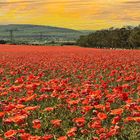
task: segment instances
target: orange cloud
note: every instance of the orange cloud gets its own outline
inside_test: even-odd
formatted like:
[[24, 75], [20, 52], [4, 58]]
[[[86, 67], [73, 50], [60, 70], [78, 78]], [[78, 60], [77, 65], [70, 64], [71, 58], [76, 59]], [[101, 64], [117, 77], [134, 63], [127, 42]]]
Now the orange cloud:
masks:
[[140, 20], [140, 15], [139, 17], [140, 9], [140, 0], [1, 0], [0, 5], [0, 24], [8, 24], [12, 23], [25, 24], [37, 24], [46, 25], [59, 26], [77, 29], [96, 29], [107, 28], [112, 26], [116, 26], [116, 27], [125, 25], [126, 24], [130, 24], [135, 25], [139, 24]]

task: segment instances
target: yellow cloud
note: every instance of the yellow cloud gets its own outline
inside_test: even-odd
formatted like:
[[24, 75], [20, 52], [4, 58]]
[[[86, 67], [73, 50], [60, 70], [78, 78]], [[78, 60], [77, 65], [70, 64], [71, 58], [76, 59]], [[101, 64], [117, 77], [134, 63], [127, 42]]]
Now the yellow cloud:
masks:
[[140, 20], [140, 15], [139, 17], [140, 9], [140, 1], [138, 0], [1, 0], [0, 3], [0, 23], [3, 24], [17, 23], [20, 24], [37, 24], [46, 25], [59, 26], [78, 29], [96, 29], [107, 28], [113, 26], [122, 26], [126, 24], [130, 24], [135, 25], [139, 24]]

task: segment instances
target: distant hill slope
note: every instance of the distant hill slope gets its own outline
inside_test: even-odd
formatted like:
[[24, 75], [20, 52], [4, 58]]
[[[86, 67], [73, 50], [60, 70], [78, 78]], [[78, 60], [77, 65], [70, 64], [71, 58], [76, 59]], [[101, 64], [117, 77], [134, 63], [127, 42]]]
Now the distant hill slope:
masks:
[[71, 29], [56, 27], [49, 26], [37, 25], [23, 24], [11, 24], [7, 25], [0, 25], [0, 31], [5, 30], [13, 29], [22, 30], [20, 31], [25, 30], [27, 31], [30, 32], [28, 31], [33, 32], [35, 30], [36, 31], [45, 32], [49, 31], [48, 32], [52, 31], [50, 32], [79, 32], [79, 31]]
[[72, 29], [56, 27], [48, 26], [39, 25], [21, 24], [10, 24], [8, 25], [0, 25], [0, 39], [10, 39], [10, 34], [9, 30], [16, 30], [13, 33], [14, 39], [17, 40], [37, 40], [41, 39], [46, 40], [71, 40], [73, 41], [77, 39], [81, 35], [85, 35], [89, 33], [86, 31], [80, 31]]

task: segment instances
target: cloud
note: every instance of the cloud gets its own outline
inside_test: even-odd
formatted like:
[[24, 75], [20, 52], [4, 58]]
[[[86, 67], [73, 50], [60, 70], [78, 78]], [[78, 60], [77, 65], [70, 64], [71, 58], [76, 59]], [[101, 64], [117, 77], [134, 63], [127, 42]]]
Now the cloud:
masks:
[[139, 24], [140, 20], [140, 15], [139, 17], [140, 9], [140, 0], [106, 0], [5, 0], [1, 0], [0, 3], [0, 23], [24, 23], [48, 25], [59, 26], [81, 29], [80, 28], [92, 29], [96, 29], [108, 27], [113, 26], [121, 26], [125, 24], [129, 23], [133, 25]]
[[133, 0], [124, 2], [122, 3], [126, 4], [140, 4], [140, 0], [134, 1], [136, 0], [131, 1]]
[[1, 2], [0, 1], [0, 5], [4, 5], [15, 4], [19, 4], [30, 3], [37, 2], [35, 1], [29, 0], [27, 1], [7, 1], [3, 2], [5, 1]]

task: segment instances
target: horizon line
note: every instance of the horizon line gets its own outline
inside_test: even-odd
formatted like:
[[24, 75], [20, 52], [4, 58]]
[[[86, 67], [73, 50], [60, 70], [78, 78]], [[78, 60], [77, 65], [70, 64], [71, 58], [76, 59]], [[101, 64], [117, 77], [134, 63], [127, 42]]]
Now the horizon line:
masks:
[[24, 24], [20, 23], [22, 24], [18, 23], [7, 23], [1, 24], [0, 22], [0, 27], [2, 25], [6, 26], [11, 25], [30, 25], [39, 26], [52, 27], [61, 28], [75, 30], [82, 31], [83, 30], [88, 31], [92, 31], [103, 30], [113, 28], [118, 28], [129, 27], [130, 26], [135, 27], [140, 26], [140, 23], [136, 25], [132, 25], [131, 23], [131, 25], [127, 25], [126, 23], [126, 25], [116, 26], [111, 26], [107, 28], [95, 29], [83, 29], [85, 28], [81, 29], [72, 28], [61, 26], [57, 26], [51, 25], [41, 24], [27, 23], [22, 23]]

